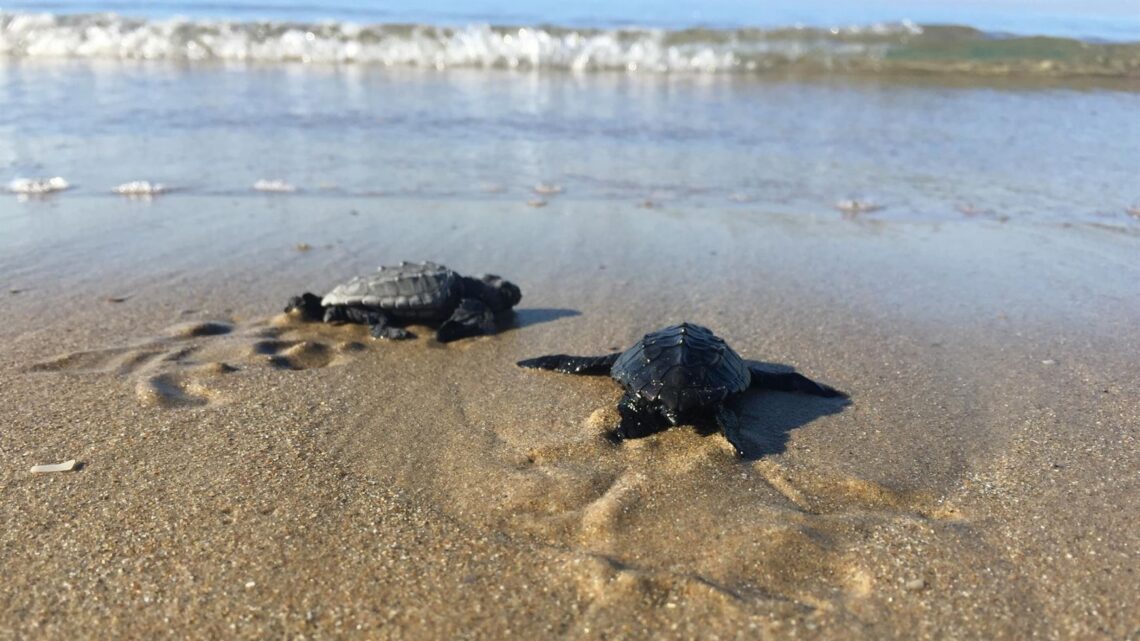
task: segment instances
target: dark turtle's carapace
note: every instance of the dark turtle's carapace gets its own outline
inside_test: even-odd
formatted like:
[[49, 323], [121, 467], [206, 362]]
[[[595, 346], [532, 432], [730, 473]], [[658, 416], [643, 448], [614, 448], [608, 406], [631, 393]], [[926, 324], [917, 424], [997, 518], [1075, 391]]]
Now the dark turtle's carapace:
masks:
[[628, 350], [603, 356], [590, 357], [551, 355], [520, 361], [519, 366], [583, 375], [609, 375], [624, 387], [625, 393], [618, 405], [621, 422], [611, 435], [618, 440], [647, 436], [673, 425], [690, 422], [698, 424], [714, 421], [739, 455], [744, 449], [738, 418], [724, 403], [729, 398], [750, 388], [758, 388], [801, 393], [825, 397], [844, 397], [841, 392], [793, 372], [771, 372], [747, 363], [719, 337], [706, 327], [690, 323], [683, 323], [649, 333]]
[[429, 262], [415, 263], [404, 262], [398, 266], [382, 267], [372, 274], [355, 277], [337, 286], [322, 298], [310, 293], [290, 298], [285, 312], [297, 312], [307, 319], [329, 322], [351, 322], [368, 324], [375, 338], [402, 339], [413, 337], [402, 325], [410, 323], [439, 324], [436, 336], [441, 343], [469, 336], [496, 333], [496, 315], [510, 310], [521, 300], [521, 291], [517, 286], [495, 275], [485, 275], [475, 278], [462, 276], [444, 266]]

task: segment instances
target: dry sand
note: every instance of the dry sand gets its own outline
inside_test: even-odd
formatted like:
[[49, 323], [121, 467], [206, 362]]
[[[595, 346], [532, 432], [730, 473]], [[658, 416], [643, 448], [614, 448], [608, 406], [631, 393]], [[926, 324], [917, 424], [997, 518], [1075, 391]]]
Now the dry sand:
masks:
[[[971, 222], [944, 225], [784, 218], [744, 209], [722, 212], [607, 207], [560, 198], [544, 209], [394, 201], [209, 201], [175, 198], [108, 216], [106, 200], [80, 198], [39, 205], [17, 242], [0, 241], [4, 283], [0, 324], [0, 638], [490, 638], [1131, 639], [1140, 634], [1138, 396], [1140, 238], [1104, 230]], [[615, 446], [602, 437], [621, 391], [613, 381], [520, 370], [515, 360], [549, 352], [604, 353], [662, 325], [686, 319], [711, 326], [747, 358], [789, 365], [851, 394], [850, 405], [777, 393], [749, 393], [737, 405], [759, 458], [737, 461], [723, 438], [683, 428]], [[423, 258], [510, 277], [525, 290], [513, 327], [497, 335], [440, 346], [426, 337], [400, 344], [371, 341], [362, 327], [305, 324], [276, 313], [288, 296], [388, 262]], [[32, 475], [30, 466], [76, 458], [79, 471]]]

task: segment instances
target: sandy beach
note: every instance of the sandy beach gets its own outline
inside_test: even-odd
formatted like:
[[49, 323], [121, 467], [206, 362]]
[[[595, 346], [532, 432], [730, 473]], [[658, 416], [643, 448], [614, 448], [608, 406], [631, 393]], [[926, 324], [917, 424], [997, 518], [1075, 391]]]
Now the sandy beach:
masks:
[[[575, 200], [571, 192], [544, 207], [416, 200], [170, 198], [143, 205], [87, 196], [0, 206], [35, 222], [0, 252], [0, 489], [0, 639], [172, 638], [965, 639], [1130, 639], [1139, 633], [1140, 471], [1136, 355], [1140, 346], [1137, 235], [1090, 225], [1017, 224], [965, 219], [951, 223], [785, 216], [746, 206], [696, 212], [666, 204], [652, 209]], [[628, 346], [649, 330], [684, 319], [709, 325], [747, 359], [787, 365], [850, 394], [850, 403], [771, 392], [748, 393], [736, 404], [757, 456], [738, 460], [724, 439], [685, 427], [617, 446], [605, 439], [621, 391], [610, 379], [569, 377], [518, 369], [515, 360], [552, 352], [598, 354]], [[440, 346], [423, 327], [416, 341], [373, 342], [363, 327], [303, 323], [279, 313], [287, 298], [399, 260], [433, 259], [467, 273], [496, 272], [520, 284], [525, 295], [510, 326], [499, 334]], [[32, 475], [33, 464], [79, 460], [78, 471]]]

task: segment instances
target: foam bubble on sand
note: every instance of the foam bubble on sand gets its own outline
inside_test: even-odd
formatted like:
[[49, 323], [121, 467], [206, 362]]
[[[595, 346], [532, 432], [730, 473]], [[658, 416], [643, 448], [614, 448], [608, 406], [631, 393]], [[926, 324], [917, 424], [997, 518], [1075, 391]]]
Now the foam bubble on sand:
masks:
[[555, 195], [563, 192], [564, 190], [562, 186], [550, 183], [540, 183], [534, 186], [533, 191], [537, 194], [545, 196], [550, 195]]
[[298, 191], [296, 186], [283, 180], [277, 179], [259, 179], [253, 185], [253, 189], [256, 191], [272, 193], [292, 193]]
[[8, 190], [13, 193], [25, 195], [39, 195], [52, 193], [68, 189], [70, 185], [64, 178], [57, 176], [48, 178], [18, 178], [11, 181], [8, 186]]
[[144, 180], [142, 181], [133, 181], [121, 184], [115, 187], [112, 191], [117, 194], [129, 197], [148, 197], [158, 195], [166, 192], [169, 189], [164, 185], [160, 183], [153, 183]]
[[840, 200], [835, 203], [835, 208], [846, 215], [855, 215], [865, 213], [869, 213], [881, 210], [886, 206], [871, 200], [853, 198]]

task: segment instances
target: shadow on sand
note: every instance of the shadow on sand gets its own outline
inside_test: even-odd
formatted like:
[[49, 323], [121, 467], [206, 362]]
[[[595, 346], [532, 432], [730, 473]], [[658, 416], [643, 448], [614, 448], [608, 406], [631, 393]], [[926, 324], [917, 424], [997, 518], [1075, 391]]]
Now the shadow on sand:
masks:
[[[756, 460], [765, 456], [784, 452], [792, 430], [807, 425], [818, 418], [842, 412], [851, 402], [845, 394], [833, 397], [824, 397], [801, 393], [796, 393], [753, 388], [730, 400], [728, 405], [739, 415], [743, 445], [742, 457], [747, 460]], [[795, 372], [793, 368], [780, 364], [746, 360], [748, 365], [772, 372], [786, 373]]]
[[513, 310], [513, 314], [506, 320], [505, 327], [511, 329], [518, 329], [553, 321], [563, 318], [582, 315], [578, 310], [559, 308], [525, 308]]

